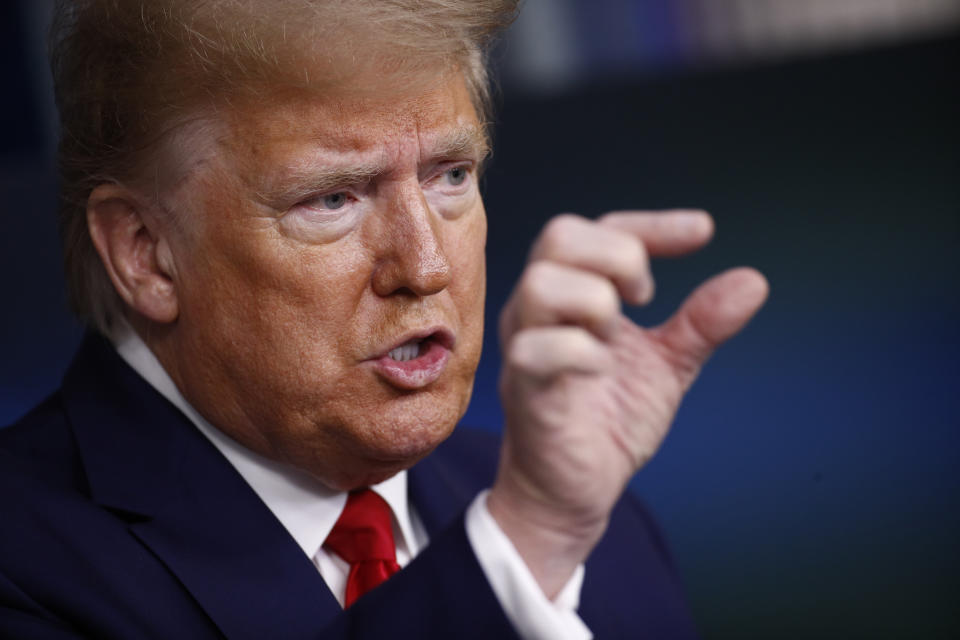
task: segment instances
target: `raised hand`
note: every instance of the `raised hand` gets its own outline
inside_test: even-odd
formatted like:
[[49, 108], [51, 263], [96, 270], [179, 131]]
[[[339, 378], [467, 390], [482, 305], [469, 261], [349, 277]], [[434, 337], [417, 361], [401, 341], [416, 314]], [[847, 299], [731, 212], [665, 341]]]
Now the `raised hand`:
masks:
[[499, 388], [507, 420], [498, 477], [488, 499], [488, 509], [514, 544], [548, 597], [556, 594], [602, 536], [611, 510], [633, 474], [649, 460], [665, 438], [683, 396], [714, 349], [740, 330], [763, 304], [769, 287], [763, 276], [751, 268], [737, 268], [715, 276], [696, 289], [667, 322], [655, 328], [641, 328], [620, 313], [620, 300], [633, 304], [649, 303], [654, 291], [648, 256], [680, 255], [703, 247], [713, 234], [713, 221], [706, 213], [697, 211], [616, 212], [594, 221], [568, 214], [552, 219], [535, 243], [526, 267], [499, 320], [504, 361]]

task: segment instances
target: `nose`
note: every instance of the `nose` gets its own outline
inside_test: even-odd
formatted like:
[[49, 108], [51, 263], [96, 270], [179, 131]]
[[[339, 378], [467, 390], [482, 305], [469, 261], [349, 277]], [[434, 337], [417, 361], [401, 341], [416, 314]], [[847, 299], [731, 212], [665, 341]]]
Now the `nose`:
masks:
[[433, 214], [418, 184], [399, 186], [396, 195], [390, 198], [389, 211], [381, 218], [384, 222], [380, 229], [382, 253], [373, 274], [372, 285], [375, 293], [380, 296], [386, 296], [406, 293], [421, 297], [439, 293], [451, 283], [452, 271], [443, 247], [439, 226], [443, 221]]

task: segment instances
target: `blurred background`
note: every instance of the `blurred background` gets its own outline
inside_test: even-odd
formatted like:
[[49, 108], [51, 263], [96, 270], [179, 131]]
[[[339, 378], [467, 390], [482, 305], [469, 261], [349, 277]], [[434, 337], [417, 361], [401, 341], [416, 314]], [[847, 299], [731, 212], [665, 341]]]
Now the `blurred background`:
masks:
[[[721, 269], [746, 263], [762, 270], [772, 283], [771, 301], [745, 332], [719, 351], [691, 391], [661, 452], [632, 484], [654, 510], [671, 542], [702, 632], [708, 638], [960, 638], [960, 82], [960, 0], [530, 0], [493, 57], [501, 78], [495, 156], [483, 181], [490, 221], [488, 327], [492, 328], [534, 236], [549, 216], [565, 210], [593, 216], [615, 208], [707, 207], [717, 219], [718, 235], [710, 247], [689, 259], [654, 262], [659, 297], [647, 308], [629, 311], [642, 324], [664, 320], [696, 284]], [[43, 42], [49, 0], [8, 0], [0, 5], [0, 63], [7, 95], [0, 105], [0, 424], [8, 424], [56, 387], [82, 332], [66, 310], [56, 229], [55, 124]], [[466, 424], [498, 429], [503, 418], [496, 399], [497, 345], [491, 330]]]

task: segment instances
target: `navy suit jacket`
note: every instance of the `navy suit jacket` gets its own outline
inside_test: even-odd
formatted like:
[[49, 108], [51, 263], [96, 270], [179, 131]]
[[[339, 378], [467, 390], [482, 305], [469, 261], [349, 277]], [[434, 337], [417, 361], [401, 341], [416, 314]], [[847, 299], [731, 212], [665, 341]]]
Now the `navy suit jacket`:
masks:
[[[238, 473], [186, 418], [134, 372], [103, 338], [87, 337], [57, 392], [0, 436], [0, 638], [111, 638], [515, 638], [515, 634], [484, 577], [466, 538], [463, 512], [477, 492], [491, 485], [497, 457], [496, 437], [459, 428], [451, 438], [409, 472], [409, 495], [430, 536], [430, 545], [401, 572], [343, 612], [310, 560]], [[676, 574], [658, 530], [640, 503], [629, 494], [617, 506], [607, 533], [588, 561], [579, 613], [598, 638], [683, 638], [696, 636]]]

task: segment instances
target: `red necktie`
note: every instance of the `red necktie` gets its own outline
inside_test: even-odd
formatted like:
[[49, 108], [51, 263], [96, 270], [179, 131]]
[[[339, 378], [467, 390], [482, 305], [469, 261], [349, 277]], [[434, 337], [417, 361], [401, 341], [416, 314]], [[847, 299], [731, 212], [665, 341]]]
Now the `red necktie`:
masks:
[[401, 568], [397, 565], [389, 505], [371, 489], [363, 489], [349, 493], [345, 508], [323, 545], [350, 564], [345, 596], [345, 607], [351, 606], [356, 599], [383, 582]]

